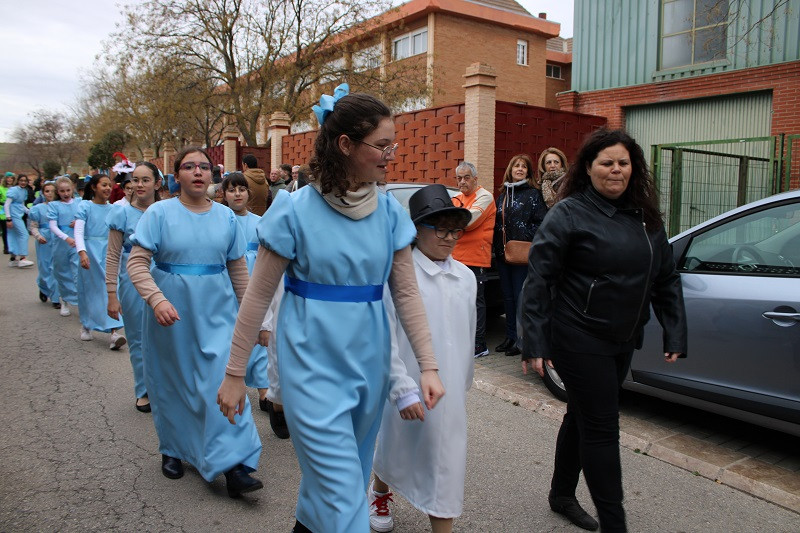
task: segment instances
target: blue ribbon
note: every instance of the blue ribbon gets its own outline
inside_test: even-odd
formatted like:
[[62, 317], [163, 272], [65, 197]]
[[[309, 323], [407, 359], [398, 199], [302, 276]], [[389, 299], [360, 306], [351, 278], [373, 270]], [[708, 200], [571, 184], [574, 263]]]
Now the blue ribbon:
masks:
[[257, 242], [251, 242], [247, 244], [247, 250], [250, 251], [257, 251], [260, 244]]
[[346, 82], [336, 87], [333, 96], [324, 94], [320, 97], [320, 104], [312, 106], [312, 108], [321, 127], [328, 115], [332, 112], [337, 101], [343, 97], [349, 94], [349, 86]]
[[61, 229], [62, 232], [67, 233], [71, 231], [74, 231], [74, 228], [68, 225], [58, 225], [59, 229]]
[[132, 244], [130, 243], [125, 243], [127, 244], [123, 244], [122, 248], [125, 253], [130, 253], [132, 249]]
[[383, 285], [349, 286], [320, 284], [306, 281], [291, 277], [287, 274], [284, 279], [285, 290], [303, 298], [317, 300], [337, 302], [369, 302], [381, 300], [383, 295]]
[[172, 274], [195, 275], [210, 275], [222, 273], [226, 268], [226, 266], [221, 264], [179, 264], [156, 262], [156, 267], [161, 270]]

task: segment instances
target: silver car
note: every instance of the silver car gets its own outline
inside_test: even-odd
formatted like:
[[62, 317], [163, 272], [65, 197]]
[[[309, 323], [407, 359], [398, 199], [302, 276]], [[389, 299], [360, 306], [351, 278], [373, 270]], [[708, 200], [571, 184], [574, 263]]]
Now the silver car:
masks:
[[[688, 357], [673, 364], [664, 364], [662, 354], [662, 329], [654, 318], [646, 325], [644, 347], [635, 353], [624, 388], [713, 412], [800, 436], [800, 282], [800, 191], [791, 191], [751, 203], [718, 216], [670, 239], [682, 281], [688, 321]], [[544, 382], [555, 395], [566, 400], [562, 382], [554, 371], [549, 368]]]

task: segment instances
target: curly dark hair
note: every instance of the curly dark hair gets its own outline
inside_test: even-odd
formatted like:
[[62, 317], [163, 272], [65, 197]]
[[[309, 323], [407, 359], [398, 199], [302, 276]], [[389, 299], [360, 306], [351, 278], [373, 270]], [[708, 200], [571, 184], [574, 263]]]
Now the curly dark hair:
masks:
[[333, 110], [326, 118], [320, 128], [315, 141], [314, 154], [309, 164], [312, 172], [312, 180], [318, 180], [323, 195], [334, 191], [337, 197], [344, 196], [351, 184], [348, 179], [347, 170], [348, 157], [339, 150], [338, 141], [340, 136], [345, 135], [354, 142], [360, 142], [373, 131], [383, 119], [393, 117], [390, 109], [382, 102], [373, 96], [362, 93], [355, 93], [344, 96], [336, 102]]
[[588, 171], [600, 151], [620, 143], [628, 150], [631, 160], [631, 175], [627, 188], [620, 198], [625, 204], [643, 209], [643, 218], [650, 231], [663, 228], [663, 221], [662, 214], [659, 208], [659, 200], [654, 179], [647, 166], [646, 160], [642, 149], [631, 136], [622, 130], [599, 129], [590, 134], [582, 146], [574, 162], [565, 176], [558, 192], [559, 200], [583, 191], [592, 183]]

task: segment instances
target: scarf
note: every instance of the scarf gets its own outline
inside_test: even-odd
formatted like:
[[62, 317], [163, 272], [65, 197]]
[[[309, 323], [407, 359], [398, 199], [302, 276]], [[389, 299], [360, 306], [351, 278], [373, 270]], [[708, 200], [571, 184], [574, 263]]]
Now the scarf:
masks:
[[333, 191], [326, 194], [321, 194], [321, 187], [319, 183], [315, 181], [309, 184], [314, 187], [322, 196], [327, 203], [336, 211], [353, 220], [359, 220], [366, 217], [376, 210], [378, 201], [378, 191], [375, 182], [364, 183], [355, 191], [348, 191], [344, 197], [337, 197]]

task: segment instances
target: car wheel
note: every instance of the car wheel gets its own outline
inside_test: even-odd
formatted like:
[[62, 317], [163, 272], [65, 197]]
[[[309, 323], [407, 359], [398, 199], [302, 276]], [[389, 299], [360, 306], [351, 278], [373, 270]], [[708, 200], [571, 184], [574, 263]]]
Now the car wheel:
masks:
[[564, 402], [567, 402], [567, 394], [562, 380], [554, 368], [550, 368], [545, 362], [544, 367], [544, 373], [543, 380], [548, 390], [558, 399]]

